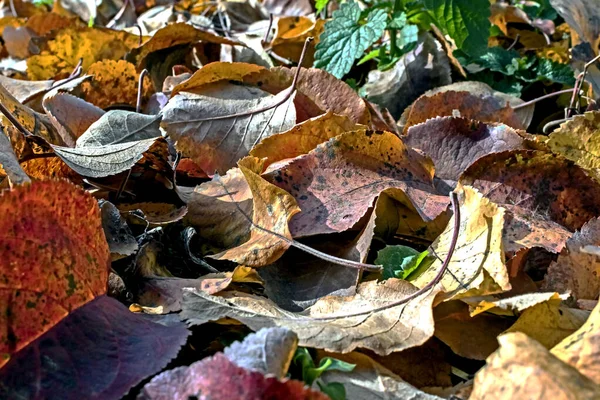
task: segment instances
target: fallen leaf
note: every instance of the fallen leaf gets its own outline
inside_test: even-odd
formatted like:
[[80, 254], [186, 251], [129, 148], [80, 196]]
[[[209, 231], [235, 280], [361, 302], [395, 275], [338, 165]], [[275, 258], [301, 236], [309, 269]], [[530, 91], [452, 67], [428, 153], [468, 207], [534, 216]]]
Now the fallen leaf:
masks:
[[279, 161], [283, 161], [289, 159], [308, 153], [318, 145], [332, 138], [348, 131], [363, 130], [365, 126], [352, 122], [347, 116], [338, 116], [329, 111], [325, 114], [313, 118], [296, 125], [288, 131], [268, 137], [264, 139], [250, 150], [249, 155], [260, 158], [266, 158], [264, 168]]
[[[15, 188], [0, 195], [0, 214], [4, 216], [1, 223], [3, 256], [0, 260], [0, 273], [5, 284], [2, 293], [0, 325], [4, 327], [0, 336], [0, 351], [2, 355], [0, 363], [4, 364], [14, 354], [45, 333], [71, 312], [106, 292], [109, 268], [109, 250], [102, 230], [99, 210], [94, 199], [81, 190], [64, 181], [45, 181]], [[35, 238], [34, 242], [25, 238]]]
[[597, 180], [600, 180], [600, 112], [594, 111], [581, 115], [577, 115], [571, 120], [563, 124], [549, 135], [547, 143], [551, 150], [556, 153], [561, 155], [587, 170], [591, 170]]
[[408, 282], [396, 279], [389, 279], [380, 283], [373, 281], [363, 282], [358, 286], [356, 295], [352, 297], [328, 296], [320, 299], [313, 305], [301, 313], [294, 313], [283, 310], [266, 298], [248, 294], [233, 292], [225, 292], [218, 296], [211, 296], [197, 290], [185, 290], [181, 317], [191, 325], [198, 325], [225, 317], [236, 319], [254, 330], [276, 326], [285, 327], [295, 332], [299, 338], [299, 345], [318, 348], [334, 352], [348, 352], [358, 347], [373, 350], [376, 354], [386, 355], [393, 352], [421, 345], [433, 335], [433, 320], [431, 308], [437, 290], [422, 294], [406, 303], [384, 310], [357, 316], [345, 317], [344, 315], [358, 313], [398, 301], [415, 292], [416, 288]]
[[600, 186], [579, 167], [562, 157], [538, 151], [517, 150], [492, 154], [481, 158], [470, 166], [460, 179], [463, 184], [474, 186], [483, 193], [485, 197], [498, 204], [512, 206], [514, 210], [530, 217], [534, 219], [551, 220], [573, 231], [582, 227], [584, 223], [600, 214]]
[[295, 333], [288, 329], [275, 327], [262, 329], [245, 337], [243, 341], [239, 342], [235, 342], [223, 350], [224, 355], [232, 362], [238, 366], [247, 370], [253, 371], [257, 371], [265, 375], [274, 375], [277, 379], [281, 379], [285, 378], [297, 347], [298, 339]]
[[434, 161], [437, 178], [444, 180], [446, 184], [442, 191], [451, 191], [455, 183], [466, 169], [475, 161], [485, 155], [510, 150], [524, 148], [524, 140], [515, 130], [503, 124], [488, 124], [463, 118], [445, 117], [436, 117], [420, 124], [411, 126], [404, 141], [409, 146], [422, 151]]
[[453, 352], [459, 356], [477, 360], [483, 360], [496, 350], [498, 346], [497, 336], [503, 332], [511, 326], [512, 322], [504, 318], [489, 314], [484, 314], [473, 316], [469, 315], [469, 307], [465, 303], [456, 300], [440, 304], [434, 308], [433, 312], [435, 323], [435, 336], [452, 349]]
[[263, 67], [253, 64], [237, 62], [232, 63], [222, 62], [214, 62], [206, 65], [199, 69], [190, 77], [174, 86], [171, 91], [171, 98], [181, 92], [188, 92], [195, 93], [206, 85], [222, 81], [232, 81], [243, 82], [245, 77], [254, 73], [265, 70]]
[[76, 172], [84, 176], [95, 177], [102, 177], [117, 174], [130, 168], [143, 157], [144, 152], [148, 151], [161, 135], [159, 128], [160, 116], [152, 116], [119, 110], [114, 110], [103, 115], [87, 129], [85, 133], [78, 138], [74, 148], [52, 146], [55, 153]]
[[52, 87], [55, 82], [53, 80], [29, 81], [9, 78], [4, 76], [0, 76], [0, 84], [10, 93], [16, 98], [18, 102], [25, 104], [27, 100], [39, 94], [46, 92]]
[[[289, 230], [288, 224], [293, 215], [300, 211], [293, 197], [282, 189], [269, 183], [250, 169], [240, 165], [240, 169], [246, 179], [252, 193], [253, 203], [253, 209], [252, 224], [248, 240], [244, 243], [209, 257], [220, 260], [224, 259], [250, 266], [257, 267], [267, 265], [281, 257], [291, 244], [292, 237]], [[231, 193], [227, 187], [222, 186], [226, 192]], [[249, 215], [244, 216], [249, 219]]]
[[0, 176], [4, 175], [8, 177], [12, 185], [18, 185], [30, 182], [30, 179], [20, 165], [18, 160], [15, 155], [9, 138], [5, 134], [2, 128], [0, 126]]
[[329, 371], [325, 371], [321, 377], [326, 383], [338, 382], [344, 385], [348, 399], [359, 400], [369, 400], [377, 397], [378, 398], [400, 400], [406, 399], [421, 400], [437, 400], [442, 398], [437, 396], [428, 394], [417, 389], [389, 370], [366, 355], [356, 352], [344, 355], [334, 354], [327, 354], [340, 360], [357, 365], [351, 372], [342, 372], [333, 370]]
[[302, 212], [291, 221], [290, 229], [294, 237], [299, 237], [324, 233], [339, 232], [349, 229], [363, 216], [379, 194], [387, 189], [394, 188], [404, 191], [420, 215], [427, 220], [433, 219], [445, 209], [448, 203], [448, 197], [438, 195], [434, 192], [432, 183], [433, 169], [429, 160], [409, 148], [395, 135], [389, 132], [356, 131], [345, 133], [322, 144], [307, 154], [296, 158], [283, 166], [264, 175], [271, 182], [286, 190], [296, 198]]
[[181, 45], [190, 44], [201, 41], [205, 41], [211, 43], [235, 45], [240, 45], [240, 43], [211, 33], [194, 28], [192, 25], [183, 23], [175, 23], [166, 26], [158, 31], [148, 40], [140, 46], [132, 50], [128, 56], [136, 66], [139, 71], [145, 67], [146, 59], [149, 54], [157, 51]]
[[499, 122], [516, 129], [526, 129], [522, 121], [515, 113], [510, 106], [502, 102], [491, 96], [484, 97], [480, 97], [467, 92], [446, 91], [430, 95], [426, 94], [420, 97], [414, 102], [410, 108], [404, 128], [405, 135], [409, 127], [426, 121], [431, 118], [446, 116], [454, 116], [454, 110], [458, 110], [460, 117], [485, 122]]
[[[485, 312], [489, 312], [497, 315], [512, 316], [517, 315], [521, 312], [536, 305], [547, 302], [552, 301], [560, 303], [562, 300], [566, 300], [566, 296], [553, 292], [542, 292], [538, 293], [531, 293], [498, 299], [490, 300], [483, 300], [472, 305], [470, 315], [475, 316]], [[468, 299], [464, 301], [471, 303]]]
[[585, 250], [586, 246], [595, 246], [600, 245], [599, 235], [600, 229], [600, 218], [593, 218], [582, 226], [580, 230], [574, 233], [572, 237], [566, 242], [566, 246], [561, 252], [557, 260], [551, 264], [546, 275], [542, 286], [543, 290], [551, 290], [563, 293], [570, 293], [575, 300], [582, 299], [596, 299], [600, 291], [600, 260], [596, 254], [591, 254]]
[[138, 249], [138, 244], [129, 227], [122, 217], [115, 205], [107, 201], [103, 201], [99, 203], [101, 212], [102, 226], [111, 253], [111, 257], [113, 261], [135, 253]]
[[551, 348], [576, 331], [584, 324], [589, 315], [588, 311], [581, 310], [570, 308], [560, 305], [560, 299], [552, 299], [545, 302], [534, 305], [524, 310], [516, 321], [506, 332], [520, 332], [535, 340], [548, 349], [552, 349]]
[[598, 385], [600, 381], [600, 372], [597, 361], [599, 356], [597, 343], [599, 337], [598, 322], [600, 314], [600, 306], [596, 305], [589, 316], [587, 320], [578, 330], [567, 337], [551, 349], [551, 353], [559, 359], [575, 368]]
[[298, 62], [304, 47], [305, 41], [310, 37], [317, 39], [308, 45], [305, 55], [304, 62], [307, 65], [312, 65], [314, 61], [315, 46], [318, 44], [318, 39], [324, 30], [325, 20], [307, 16], [285, 16], [278, 18], [277, 23], [276, 32], [271, 42], [271, 50], [279, 56], [291, 61]]
[[542, 399], [552, 392], [552, 398], [557, 400], [568, 399], [592, 399], [600, 396], [600, 389], [595, 384], [572, 367], [564, 363], [551, 354], [540, 344], [521, 333], [509, 333], [499, 337], [500, 348], [487, 359], [486, 366], [479, 371], [475, 377], [473, 392], [469, 400], [519, 398]]
[[165, 372], [155, 377], [144, 386], [138, 398], [140, 400], [157, 400], [161, 399], [184, 400], [199, 393], [214, 400], [226, 400], [236, 398], [242, 393], [244, 397], [257, 399], [266, 398], [277, 400], [325, 400], [330, 399], [322, 393], [313, 391], [305, 387], [303, 382], [292, 380], [281, 381], [274, 377], [267, 378], [259, 372], [251, 371], [238, 367], [220, 352], [215, 355], [194, 363], [187, 367], [179, 367]]
[[[303, 68], [299, 75], [296, 87], [297, 91], [295, 102], [298, 116], [298, 122], [320, 115], [328, 111], [338, 115], [347, 116], [353, 122], [369, 126], [371, 121], [371, 117], [366, 103], [349, 85], [323, 70], [314, 68]], [[277, 94], [289, 87], [292, 83], [297, 68], [276, 67], [243, 77], [245, 82], [257, 86], [270, 93]]]
[[[510, 289], [509, 277], [504, 261], [504, 252], [502, 240], [502, 232], [504, 221], [504, 210], [484, 197], [478, 190], [466, 186], [455, 189], [459, 196], [460, 208], [460, 227], [455, 252], [449, 264], [447, 273], [441, 279], [440, 283], [443, 287], [442, 294], [438, 295], [438, 301], [502, 292]], [[430, 267], [411, 282], [418, 287], [424, 287], [432, 281], [439, 271], [448, 252], [452, 241], [455, 216], [452, 216], [445, 230], [430, 247], [429, 253], [437, 258]]]
[[[0, 397], [5, 398], [88, 398], [92, 397], [113, 400], [121, 399], [130, 389], [146, 378], [161, 370], [177, 354], [190, 332], [180, 323], [167, 327], [130, 312], [118, 301], [106, 296], [100, 296], [72, 312], [50, 330], [15, 355], [0, 371]], [[29, 318], [32, 312], [28, 311], [24, 315]], [[33, 362], [37, 367], [31, 368]]]
[[242, 86], [224, 82], [217, 82], [203, 87], [201, 91], [196, 89], [196, 93], [182, 92], [171, 99], [162, 111], [163, 115], [163, 127], [177, 142], [176, 146], [185, 156], [190, 158], [209, 174], [216, 172], [221, 173], [234, 166], [237, 161], [247, 155], [251, 148], [264, 138], [290, 129], [296, 123], [296, 115], [293, 103], [294, 93], [290, 94], [289, 89], [273, 96], [257, 88]]
[[[132, 107], [136, 107], [138, 88], [138, 75], [134, 65], [124, 60], [100, 60], [91, 65], [87, 70], [87, 74], [92, 75], [92, 79], [83, 83], [81, 87], [83, 99], [91, 103], [100, 108], [105, 108], [116, 105], [128, 105]], [[152, 93], [152, 86], [149, 79], [143, 80], [142, 99], [142, 104], [146, 103]]]
[[44, 96], [42, 104], [51, 122], [58, 132], [66, 145], [70, 147], [74, 147], [78, 138], [83, 135], [90, 126], [105, 114], [103, 110], [80, 98], [69, 94], [57, 92], [57, 93]]
[[84, 27], [74, 28], [70, 27], [59, 31], [53, 39], [48, 42], [42, 52], [27, 59], [28, 75], [30, 79], [41, 80], [67, 77], [76, 67], [80, 59], [83, 59], [82, 68], [85, 73], [94, 62], [106, 59], [117, 60], [122, 58], [125, 54], [136, 46], [138, 42], [138, 36], [122, 31], [116, 31], [104, 28], [94, 28]]
[[591, 44], [593, 49], [597, 49], [600, 42], [600, 25], [598, 22], [598, 11], [593, 1], [585, 0], [550, 0], [551, 5], [577, 34], [582, 40]]

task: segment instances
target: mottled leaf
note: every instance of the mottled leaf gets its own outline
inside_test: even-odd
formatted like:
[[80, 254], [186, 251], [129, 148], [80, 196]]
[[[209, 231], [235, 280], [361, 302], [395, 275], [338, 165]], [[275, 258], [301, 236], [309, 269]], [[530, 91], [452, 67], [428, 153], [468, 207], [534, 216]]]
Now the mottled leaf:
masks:
[[399, 300], [415, 292], [416, 288], [406, 281], [390, 279], [383, 282], [369, 281], [359, 285], [356, 296], [350, 297], [328, 296], [320, 299], [313, 305], [301, 313], [294, 313], [283, 310], [266, 298], [237, 292], [225, 292], [219, 296], [212, 296], [196, 290], [185, 290], [182, 317], [192, 325], [197, 325], [222, 318], [226, 316], [240, 321], [254, 330], [277, 326], [285, 327], [295, 332], [299, 338], [299, 345], [319, 348], [335, 352], [348, 352], [358, 347], [370, 349], [377, 353], [383, 355], [420, 345], [433, 335], [433, 321], [431, 309], [434, 298], [438, 290], [433, 290], [418, 296], [406, 303], [388, 309], [359, 316], [345, 317], [344, 315], [358, 313], [380, 307]]
[[295, 158], [280, 168], [266, 173], [265, 178], [286, 190], [296, 198], [302, 212], [293, 218], [290, 226], [293, 236], [298, 237], [324, 233], [339, 232], [349, 229], [363, 216], [379, 194], [386, 189], [395, 188], [403, 190], [423, 219], [431, 220], [445, 210], [449, 198], [435, 194], [432, 183], [433, 168], [429, 160], [409, 148], [395, 135], [389, 132], [356, 131], [345, 133], [322, 144], [308, 154]]

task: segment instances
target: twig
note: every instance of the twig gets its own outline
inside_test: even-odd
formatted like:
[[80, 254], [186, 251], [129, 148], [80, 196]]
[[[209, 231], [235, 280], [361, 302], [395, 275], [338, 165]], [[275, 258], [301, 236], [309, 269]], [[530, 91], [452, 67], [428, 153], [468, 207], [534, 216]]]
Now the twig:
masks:
[[509, 51], [513, 49], [518, 42], [520, 38], [520, 34], [517, 34], [513, 42], [507, 49]]
[[141, 108], [143, 89], [143, 81], [148, 72], [147, 69], [143, 69], [140, 74], [139, 76], [138, 83], [138, 89], [136, 107], [136, 112], [139, 113], [141, 112]]
[[563, 94], [572, 93], [574, 89], [565, 89], [559, 91], [547, 94], [531, 100], [515, 106], [512, 106], [512, 109], [516, 109], [523, 108], [536, 103], [543, 100]]
[[137, 24], [135, 24], [131, 26], [134, 27], [138, 29], [139, 33], [139, 42], [138, 46], [141, 46], [143, 41], [143, 32], [141, 26]]
[[575, 100], [581, 89], [582, 82], [584, 82], [586, 78], [588, 68], [592, 65], [598, 60], [600, 59], [600, 55], [598, 55], [584, 65], [584, 68], [577, 78], [569, 106], [569, 108], [565, 110], [565, 118], [568, 118], [572, 116], [572, 112], [574, 109], [575, 104]]
[[122, 194], [129, 179], [133, 168], [130, 168], [127, 173], [127, 174], [121, 183], [116, 194], [115, 198], [115, 202], [118, 202], [119, 199]]
[[341, 318], [347, 318], [365, 315], [386, 310], [404, 304], [428, 291], [440, 282], [448, 267], [456, 246], [460, 229], [460, 210], [458, 202], [458, 197], [456, 193], [452, 192], [451, 197], [454, 215], [454, 220], [453, 233], [449, 249], [445, 259], [439, 271], [432, 281], [422, 288], [402, 299], [382, 306], [359, 312], [325, 317], [318, 317], [310, 318], [310, 320], [317, 321], [335, 320]]
[[380, 272], [383, 268], [379, 265], [367, 264], [340, 258], [324, 253], [298, 242], [294, 240], [263, 227], [255, 224], [251, 217], [246, 214], [235, 200], [233, 196], [221, 179], [219, 175], [215, 174], [216, 181], [219, 183], [232, 202], [238, 210], [248, 221], [253, 227], [264, 232], [274, 236], [285, 242], [289, 245], [302, 250], [316, 257], [335, 264], [355, 269]]
[[13, 17], [17, 18], [18, 16], [18, 14], [14, 4], [14, 0], [9, 0], [9, 4]]
[[569, 117], [565, 118], [548, 122], [543, 128], [543, 133], [546, 134], [550, 133], [550, 129], [563, 123], [568, 121], [572, 119], [572, 117]]
[[273, 20], [273, 14], [271, 13], [269, 13], [269, 24], [267, 29], [263, 38], [263, 43], [267, 43], [268, 41], [268, 40], [272, 26]]

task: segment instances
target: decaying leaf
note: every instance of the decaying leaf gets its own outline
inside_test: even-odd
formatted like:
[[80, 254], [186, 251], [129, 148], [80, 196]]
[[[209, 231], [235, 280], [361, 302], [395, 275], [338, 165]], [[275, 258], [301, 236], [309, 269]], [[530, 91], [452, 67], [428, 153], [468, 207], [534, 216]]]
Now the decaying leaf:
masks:
[[502, 124], [487, 124], [462, 118], [446, 117], [437, 117], [420, 124], [411, 126], [408, 130], [408, 135], [404, 140], [407, 145], [422, 151], [432, 159], [435, 165], [436, 177], [443, 180], [445, 184], [437, 183], [438, 189], [442, 191], [450, 191], [463, 172], [475, 161], [485, 155], [503, 151], [524, 148], [523, 139], [514, 129]]
[[135, 253], [138, 249], [138, 244], [129, 227], [120, 215], [119, 211], [115, 205], [107, 201], [103, 201], [99, 204], [101, 212], [102, 225], [111, 254], [112, 259], [115, 260]]
[[577, 369], [581, 373], [597, 384], [600, 384], [600, 370], [598, 367], [598, 359], [600, 355], [598, 344], [600, 336], [600, 331], [598, 326], [600, 314], [600, 306], [596, 305], [585, 323], [576, 331], [552, 348], [551, 353], [561, 360]]
[[4, 255], [0, 259], [0, 273], [5, 284], [0, 293], [0, 326], [4, 327], [0, 334], [1, 364], [6, 363], [12, 354], [22, 349], [49, 329], [74, 310], [106, 292], [106, 283], [108, 278], [110, 254], [102, 229], [99, 210], [93, 198], [65, 181], [46, 181], [15, 188], [0, 195], [1, 230], [3, 234], [0, 240]]
[[289, 92], [292, 88], [273, 96], [257, 88], [242, 86], [224, 82], [217, 82], [205, 85], [194, 93], [182, 92], [173, 97], [163, 110], [163, 126], [173, 139], [177, 140], [177, 148], [186, 156], [192, 158], [207, 174], [222, 173], [234, 166], [237, 161], [247, 155], [250, 149], [265, 137], [290, 129], [296, 123], [296, 113], [293, 103], [294, 93]]
[[594, 218], [589, 221], [566, 242], [566, 246], [561, 252], [557, 260], [550, 265], [548, 272], [544, 279], [543, 290], [553, 290], [562, 293], [570, 293], [576, 299], [596, 299], [600, 291], [600, 260], [596, 254], [586, 251], [586, 246], [596, 246], [600, 245], [600, 218]]
[[595, 111], [576, 116], [571, 120], [566, 122], [550, 134], [547, 143], [551, 150], [556, 153], [561, 155], [587, 170], [591, 170], [596, 178], [600, 180], [600, 112]]
[[[244, 176], [252, 193], [253, 205], [253, 213], [251, 221], [250, 236], [246, 242], [235, 247], [210, 257], [217, 259], [224, 259], [250, 266], [264, 266], [276, 261], [290, 246], [292, 237], [288, 225], [291, 218], [300, 211], [293, 197], [283, 189], [271, 184], [250, 169], [240, 165], [240, 169]], [[223, 189], [229, 194], [229, 189], [223, 185]], [[245, 218], [250, 219], [249, 215], [244, 215]]]
[[349, 229], [364, 215], [375, 199], [383, 190], [395, 188], [404, 191], [412, 204], [424, 219], [431, 220], [444, 211], [448, 203], [448, 198], [435, 193], [432, 182], [433, 169], [429, 160], [409, 148], [395, 135], [390, 132], [355, 131], [345, 133], [322, 144], [307, 154], [296, 158], [280, 167], [265, 174], [266, 179], [286, 190], [296, 198], [302, 212], [292, 220], [290, 228], [294, 237], [342, 231]]
[[11, 184], [23, 184], [29, 182], [30, 179], [20, 165], [13, 150], [9, 139], [0, 127], [0, 177], [5, 174], [10, 180]]
[[512, 212], [519, 212], [532, 218], [554, 221], [570, 230], [580, 229], [587, 221], [600, 214], [600, 186], [579, 167], [573, 163], [559, 156], [538, 151], [516, 150], [492, 154], [481, 158], [469, 167], [460, 180], [463, 184], [472, 185], [482, 192], [487, 198], [496, 203], [513, 207]]
[[574, 368], [564, 363], [550, 353], [541, 345], [534, 340], [521, 333], [509, 333], [499, 337], [500, 348], [486, 360], [487, 365], [476, 374], [473, 391], [470, 400], [489, 399], [522, 398], [542, 399], [551, 394], [553, 399], [563, 399], [578, 400], [598, 398], [600, 394], [600, 389], [590, 380], [580, 373]]
[[[100, 296], [82, 307], [75, 310], [50, 330], [15, 355], [0, 371], [0, 397], [9, 399], [20, 398], [88, 398], [93, 397], [111, 400], [121, 399], [130, 389], [147, 377], [161, 370], [169, 361], [175, 357], [189, 334], [184, 325], [177, 321], [169, 327], [130, 312], [118, 301], [106, 296]], [[33, 362], [38, 368], [30, 368]], [[31, 315], [25, 311], [25, 316]]]
[[386, 399], [395, 400], [411, 399], [416, 400], [438, 400], [442, 398], [425, 393], [412, 386], [401, 378], [389, 370], [366, 355], [357, 352], [353, 352], [345, 355], [330, 355], [336, 358], [356, 365], [352, 372], [327, 371], [322, 375], [322, 379], [327, 383], [334, 382], [338, 382], [344, 385], [348, 399], [365, 400], [373, 399], [375, 396]]
[[259, 372], [251, 371], [237, 366], [221, 353], [194, 363], [188, 367], [180, 367], [165, 372], [157, 376], [144, 386], [137, 399], [144, 400], [157, 400], [161, 399], [186, 400], [191, 396], [201, 393], [215, 400], [224, 400], [239, 397], [241, 393], [248, 398], [261, 398], [299, 400], [328, 400], [327, 396], [319, 392], [312, 391], [304, 386], [303, 382], [292, 380], [280, 381], [274, 377], [267, 378]]
[[353, 122], [346, 116], [340, 116], [336, 115], [331, 112], [327, 113], [296, 125], [291, 129], [286, 132], [271, 136], [264, 139], [250, 150], [249, 155], [260, 158], [266, 158], [265, 164], [265, 168], [274, 163], [299, 156], [308, 153], [320, 144], [326, 141], [345, 132], [364, 129], [364, 126]]
[[458, 110], [461, 117], [485, 122], [499, 122], [516, 129], [526, 129], [521, 120], [507, 103], [503, 103], [492, 96], [480, 97], [467, 92], [446, 91], [430, 95], [425, 94], [417, 99], [410, 108], [404, 129], [405, 134], [409, 127], [426, 121], [431, 118], [443, 116], [453, 116], [454, 110]]
[[153, 116], [118, 110], [114, 110], [103, 115], [87, 129], [85, 133], [78, 138], [74, 148], [53, 146], [54, 152], [74, 170], [83, 176], [98, 177], [113, 175], [131, 168], [138, 161], [142, 158], [144, 152], [148, 151], [161, 135], [159, 128], [160, 116]]
[[[468, 186], [462, 187], [458, 186], [457, 191], [459, 195], [461, 220], [459, 234], [455, 252], [448, 266], [448, 272], [442, 277], [443, 295], [439, 298], [452, 299], [502, 292], [510, 289], [509, 277], [504, 262], [504, 252], [502, 240], [502, 231], [504, 220], [504, 210], [484, 197], [480, 192]], [[454, 219], [453, 215], [445, 230], [430, 247], [430, 251], [437, 259], [430, 267], [411, 282], [418, 287], [423, 287], [433, 280], [441, 267], [452, 242]]]
[[58, 32], [55, 37], [46, 44], [46, 48], [38, 55], [33, 56], [27, 59], [27, 71], [30, 78], [38, 80], [46, 79], [63, 78], [69, 75], [75, 69], [81, 57], [83, 72], [87, 70], [93, 63], [104, 59], [117, 60], [121, 58], [138, 44], [138, 36], [124, 31], [118, 31], [102, 28], [95, 28], [83, 27], [75, 28], [69, 27]]
[[265, 375], [273, 375], [279, 379], [283, 379], [286, 375], [297, 347], [298, 338], [291, 330], [283, 328], [264, 328], [255, 333], [249, 335], [241, 342], [234, 342], [228, 347], [224, 349], [224, 354], [227, 358], [238, 366], [250, 370], [260, 372]]
[[288, 312], [280, 308], [266, 298], [237, 292], [225, 292], [218, 296], [211, 296], [197, 290], [184, 290], [184, 298], [182, 316], [190, 325], [197, 325], [227, 317], [235, 319], [256, 330], [266, 327], [281, 326], [292, 330], [298, 335], [299, 345], [313, 347], [335, 352], [348, 352], [358, 347], [366, 348], [383, 355], [420, 345], [433, 335], [433, 320], [431, 308], [437, 290], [429, 291], [416, 297], [408, 302], [385, 310], [358, 316], [345, 317], [344, 315], [358, 313], [386, 305], [399, 300], [415, 292], [416, 288], [408, 282], [396, 279], [389, 279], [383, 282], [370, 281], [362, 283], [358, 286], [356, 295], [352, 297], [328, 296], [320, 299], [313, 305], [301, 313]]

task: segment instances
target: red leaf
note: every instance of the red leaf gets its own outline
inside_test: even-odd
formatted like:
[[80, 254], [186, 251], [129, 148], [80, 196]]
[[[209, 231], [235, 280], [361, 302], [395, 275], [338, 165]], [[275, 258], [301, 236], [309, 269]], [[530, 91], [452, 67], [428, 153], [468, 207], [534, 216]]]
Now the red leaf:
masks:
[[195, 396], [200, 399], [221, 400], [232, 400], [236, 399], [253, 400], [269, 399], [274, 400], [328, 400], [327, 396], [319, 392], [315, 392], [304, 386], [303, 382], [292, 380], [279, 381], [275, 376], [267, 378], [259, 372], [251, 371], [237, 366], [221, 353], [217, 353], [216, 355], [193, 364], [188, 367], [180, 367], [160, 374], [144, 387], [137, 400], [186, 400], [191, 396]]

